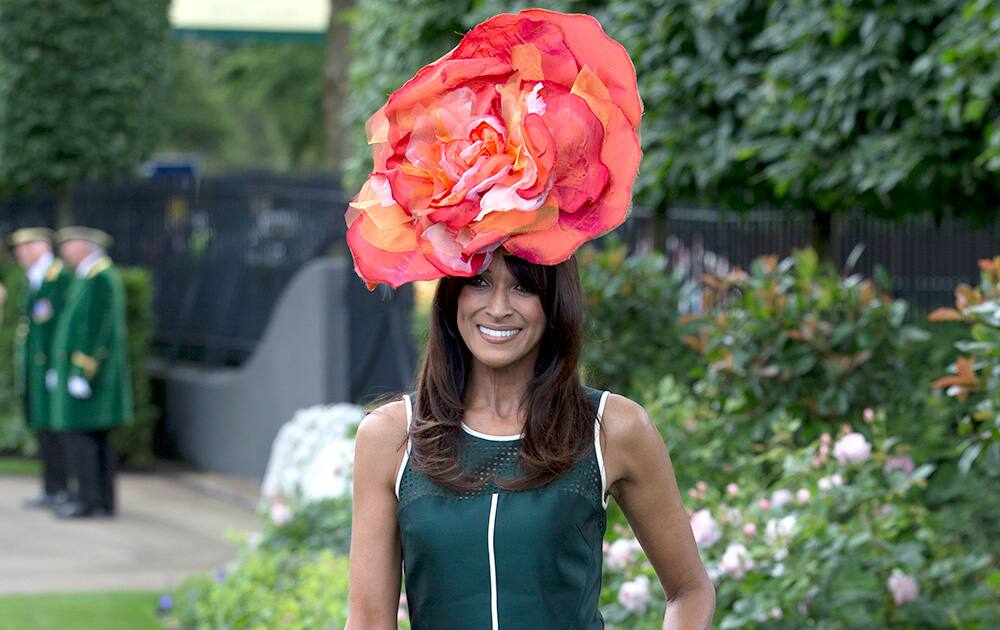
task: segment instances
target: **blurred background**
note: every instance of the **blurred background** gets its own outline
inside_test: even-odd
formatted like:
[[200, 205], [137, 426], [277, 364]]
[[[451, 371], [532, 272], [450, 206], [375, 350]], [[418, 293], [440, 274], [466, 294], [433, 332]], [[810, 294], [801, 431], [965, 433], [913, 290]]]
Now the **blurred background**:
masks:
[[[594, 15], [635, 61], [643, 103], [643, 160], [628, 222], [578, 254], [588, 307], [587, 384], [628, 395], [646, 406], [667, 442], [704, 559], [717, 584], [720, 628], [988, 628], [1000, 618], [1000, 579], [994, 542], [1000, 528], [1000, 6], [989, 0], [872, 1], [826, 0], [571, 0], [536, 3], [483, 0], [154, 0], [127, 2], [0, 0], [0, 234], [28, 226], [88, 225], [113, 235], [112, 257], [123, 269], [138, 422], [112, 435], [129, 483], [122, 515], [112, 526], [134, 533], [126, 558], [115, 557], [123, 539], [40, 524], [6, 507], [4, 535], [16, 541], [43, 530], [54, 542], [6, 559], [9, 586], [0, 580], [0, 627], [66, 627], [65, 613], [80, 627], [342, 627], [346, 607], [351, 435], [367, 404], [410, 386], [423, 342], [432, 285], [368, 292], [353, 273], [342, 212], [372, 166], [363, 123], [412, 73], [453, 47], [469, 28], [497, 13], [535, 6]], [[602, 607], [610, 628], [658, 628], [666, 603], [619, 510], [611, 504]], [[0, 341], [0, 492], [13, 506], [34, 484], [34, 442], [21, 417], [11, 369], [16, 299], [7, 299]], [[211, 548], [187, 563], [167, 564], [140, 524], [164, 517], [156, 498], [180, 491], [169, 510], [195, 510], [177, 520], [204, 526], [174, 540], [181, 548], [197, 538]], [[14, 297], [27, 281], [8, 251], [1, 252], [0, 279]], [[108, 555], [60, 565], [72, 549], [106, 548]], [[304, 488], [312, 474], [331, 476], [329, 488]], [[235, 545], [222, 539], [227, 529], [246, 532]], [[70, 570], [81, 580], [51, 581]]]

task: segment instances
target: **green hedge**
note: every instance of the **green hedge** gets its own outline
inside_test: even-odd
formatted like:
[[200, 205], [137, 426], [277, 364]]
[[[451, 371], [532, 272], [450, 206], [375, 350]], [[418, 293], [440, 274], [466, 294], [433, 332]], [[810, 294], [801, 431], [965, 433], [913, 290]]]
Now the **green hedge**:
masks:
[[[154, 324], [152, 308], [152, 279], [149, 270], [125, 267], [119, 269], [126, 296], [126, 318], [134, 394], [136, 422], [112, 433], [112, 441], [123, 462], [135, 466], [147, 465], [152, 459], [152, 435], [154, 424], [159, 412], [151, 403], [149, 374], [146, 366], [149, 358]], [[3, 308], [3, 322], [0, 328], [0, 452], [15, 452], [30, 456], [37, 451], [32, 433], [28, 431], [24, 422], [20, 401], [14, 389], [13, 342], [19, 296], [25, 285], [25, 274], [15, 265], [7, 263], [0, 267], [0, 279], [7, 288], [8, 296]]]

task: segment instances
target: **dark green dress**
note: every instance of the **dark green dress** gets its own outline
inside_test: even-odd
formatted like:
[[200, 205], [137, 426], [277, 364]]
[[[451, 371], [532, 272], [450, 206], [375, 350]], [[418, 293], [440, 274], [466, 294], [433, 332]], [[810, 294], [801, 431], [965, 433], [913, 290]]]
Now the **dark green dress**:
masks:
[[[602, 546], [606, 523], [605, 473], [598, 440], [594, 447], [570, 472], [541, 488], [522, 492], [508, 492], [489, 482], [479, 491], [460, 494], [442, 487], [409, 465], [409, 445], [396, 481], [397, 515], [401, 534], [407, 603], [413, 630], [588, 630], [605, 628], [598, 608], [601, 584]], [[509, 478], [519, 474], [518, 455], [519, 436], [488, 436], [463, 425], [464, 433], [460, 461], [464, 470]], [[595, 410], [595, 439], [607, 392], [585, 388]], [[412, 396], [404, 396], [409, 423], [412, 412]]]

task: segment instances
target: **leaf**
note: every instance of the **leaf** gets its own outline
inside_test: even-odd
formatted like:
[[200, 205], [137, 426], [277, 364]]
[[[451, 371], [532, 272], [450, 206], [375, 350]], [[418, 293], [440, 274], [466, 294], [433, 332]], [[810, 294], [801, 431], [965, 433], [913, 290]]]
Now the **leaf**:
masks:
[[936, 309], [929, 314], [928, 320], [932, 322], [951, 321], [961, 321], [963, 318], [962, 314], [958, 311], [954, 309], [945, 307], [941, 307]]
[[972, 465], [983, 449], [985, 445], [981, 442], [977, 442], [968, 447], [963, 453], [959, 460], [957, 467], [962, 474], [967, 474], [971, 468]]

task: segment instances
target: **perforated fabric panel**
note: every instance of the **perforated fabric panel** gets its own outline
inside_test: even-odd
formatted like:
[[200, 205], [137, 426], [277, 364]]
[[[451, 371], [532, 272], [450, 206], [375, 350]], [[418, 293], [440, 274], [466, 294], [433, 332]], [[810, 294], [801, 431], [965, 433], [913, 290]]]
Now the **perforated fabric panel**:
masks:
[[[414, 501], [424, 496], [434, 495], [462, 499], [468, 499], [505, 491], [494, 482], [498, 478], [520, 478], [523, 474], [518, 462], [518, 451], [521, 440], [491, 440], [477, 437], [463, 431], [459, 454], [459, 460], [461, 468], [486, 482], [474, 491], [457, 492], [434, 483], [423, 473], [414, 468], [411, 459], [406, 464], [400, 480], [397, 510], [401, 510]], [[572, 492], [582, 496], [594, 505], [596, 509], [603, 510], [602, 495], [602, 480], [595, 449], [591, 447], [587, 454], [567, 473], [543, 487], [528, 492], [550, 491], [554, 490]], [[594, 390], [589, 390], [590, 398], [595, 399]], [[596, 397], [599, 401], [600, 392], [596, 392]]]

